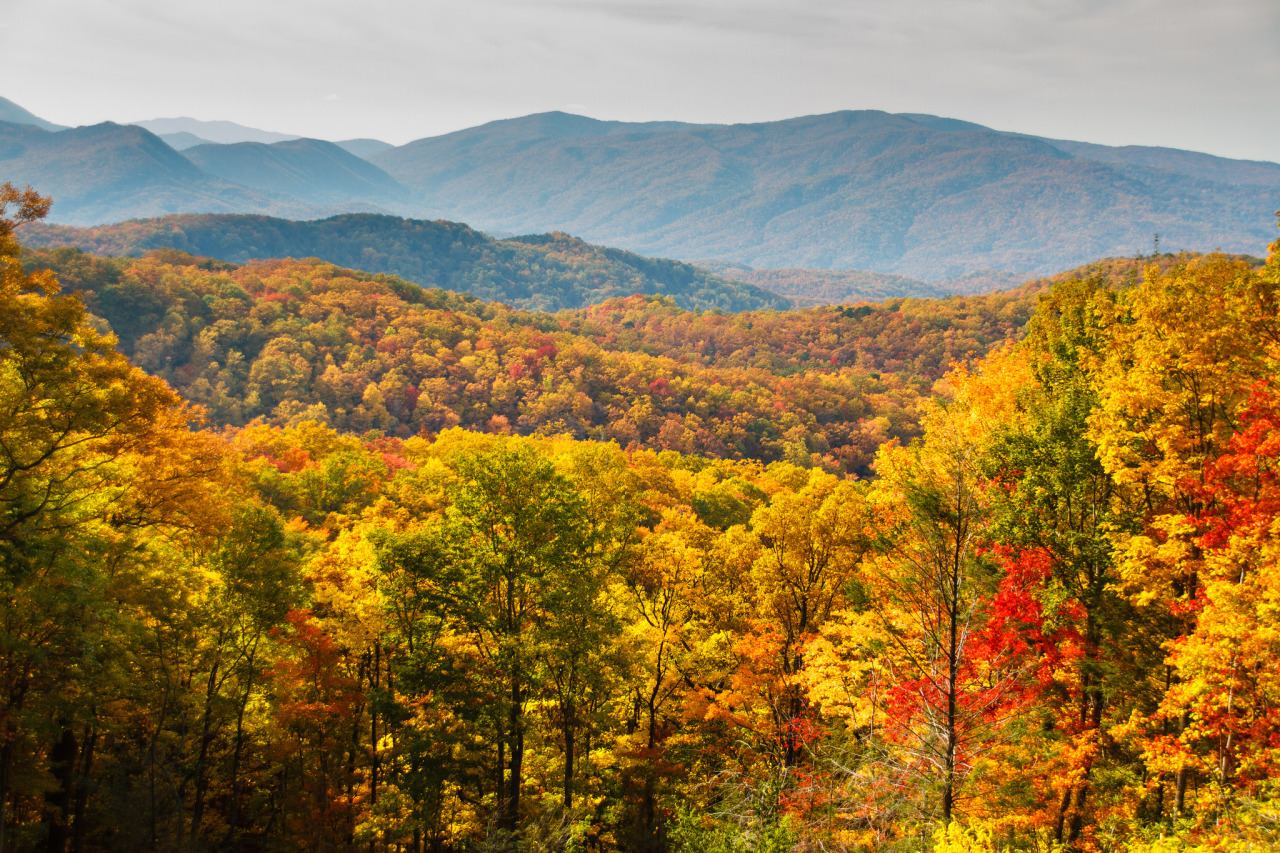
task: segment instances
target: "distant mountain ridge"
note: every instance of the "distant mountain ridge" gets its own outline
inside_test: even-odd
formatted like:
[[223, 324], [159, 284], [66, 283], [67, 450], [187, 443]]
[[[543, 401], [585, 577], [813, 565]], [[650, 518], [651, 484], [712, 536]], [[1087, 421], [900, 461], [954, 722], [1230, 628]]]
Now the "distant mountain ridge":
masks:
[[172, 249], [234, 263], [258, 259], [311, 257], [373, 273], [391, 273], [425, 287], [437, 287], [531, 310], [550, 311], [581, 307], [637, 293], [666, 296], [683, 308], [732, 311], [791, 307], [788, 299], [751, 284], [730, 280], [678, 261], [642, 257], [621, 250], [591, 245], [566, 234], [532, 235], [499, 241], [459, 223], [422, 221], [375, 214], [346, 214], [318, 221], [291, 221], [259, 215], [176, 215], [89, 229], [34, 223], [22, 226], [18, 237], [24, 245], [41, 248], [72, 246], [96, 255], [137, 256], [154, 249]]
[[1169, 247], [1245, 251], [1270, 238], [1280, 191], [1280, 164], [1249, 164], [1185, 152], [1135, 151], [1043, 140], [950, 119], [859, 110], [762, 124], [630, 126], [554, 114], [497, 122], [374, 154], [370, 159], [446, 214], [490, 230], [523, 231], [535, 221], [635, 251], [679, 257], [717, 257], [759, 267], [859, 268], [935, 280], [982, 269], [1046, 273], [1102, 256], [1131, 254], [1149, 247], [1156, 232]]
[[267, 144], [255, 142], [198, 145], [182, 152], [187, 159], [208, 173], [239, 184], [288, 195], [319, 205], [362, 202], [368, 205], [379, 205], [391, 200], [403, 204], [408, 202], [408, 191], [382, 170], [334, 143], [311, 139], [294, 139]]
[[[55, 198], [50, 220], [85, 225], [182, 212], [246, 212], [293, 218], [320, 218], [347, 211], [385, 212], [414, 218], [464, 221], [494, 234], [563, 232], [650, 256], [714, 259], [765, 269], [869, 270], [937, 283], [982, 273], [993, 281], [1076, 266], [1098, 257], [1132, 255], [1150, 250], [1158, 233], [1162, 248], [1246, 252], [1271, 241], [1280, 195], [1280, 164], [1226, 159], [1175, 149], [1106, 146], [997, 131], [955, 118], [854, 110], [767, 123], [732, 125], [602, 121], [561, 112], [498, 121], [397, 147], [365, 138], [325, 144], [226, 123], [277, 140], [246, 145], [193, 145], [189, 136], [171, 137], [194, 170], [157, 151], [165, 143], [140, 127], [133, 136], [110, 123], [58, 133], [37, 130], [29, 124], [0, 124], [0, 177], [35, 186]], [[187, 123], [156, 128], [206, 138], [213, 123]]]
[[54, 206], [63, 221], [90, 222], [113, 219], [120, 210], [136, 211], [138, 215], [158, 215], [192, 209], [211, 212], [271, 208], [287, 215], [307, 215], [315, 208], [266, 191], [240, 186], [208, 174], [150, 132], [140, 127], [108, 123], [53, 132], [31, 126], [0, 123], [0, 173], [15, 183], [28, 184], [54, 199]]
[[34, 127], [0, 122], [0, 176], [17, 184], [29, 184], [54, 200], [50, 221], [82, 225], [189, 212], [206, 213], [255, 212], [293, 218], [318, 218], [349, 211], [416, 213], [421, 210], [404, 189], [377, 168], [332, 143], [315, 140], [289, 140], [274, 144], [198, 145], [180, 152], [143, 127], [108, 123], [53, 132]]
[[175, 117], [136, 121], [130, 123], [144, 128], [158, 135], [188, 133], [212, 143], [223, 144], [232, 144], [242, 142], [255, 142], [268, 144], [298, 139], [298, 135], [263, 130], [228, 121], [210, 121], [200, 120], [189, 117]]
[[59, 131], [68, 129], [64, 126], [55, 124], [37, 116], [13, 102], [0, 96], [0, 122], [22, 125], [31, 125], [47, 131]]
[[198, 145], [215, 144], [208, 140], [188, 132], [183, 131], [181, 132], [156, 134], [165, 142], [176, 150], [183, 151], [187, 149]]

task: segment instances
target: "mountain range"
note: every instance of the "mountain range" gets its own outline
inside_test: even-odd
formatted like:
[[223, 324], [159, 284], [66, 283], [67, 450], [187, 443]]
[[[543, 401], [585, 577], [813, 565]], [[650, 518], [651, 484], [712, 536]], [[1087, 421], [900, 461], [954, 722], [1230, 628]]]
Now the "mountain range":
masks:
[[453, 217], [492, 230], [526, 230], [533, 219], [601, 242], [651, 254], [733, 260], [753, 266], [871, 269], [933, 280], [982, 269], [1044, 272], [1150, 248], [1157, 232], [1168, 248], [1252, 250], [1272, 237], [1280, 187], [1280, 165], [1237, 161], [1163, 149], [1118, 149], [1041, 139], [933, 117], [860, 111], [752, 125], [634, 125], [550, 114], [506, 121], [419, 141], [372, 156], [372, 161]]
[[396, 147], [364, 138], [335, 143], [296, 139], [191, 145], [204, 137], [199, 122], [156, 128], [185, 135], [172, 146], [142, 127], [106, 124], [60, 131], [42, 129], [3, 103], [0, 112], [0, 178], [35, 186], [55, 199], [51, 221], [87, 225], [181, 212], [253, 212], [293, 218], [321, 218], [352, 210], [457, 220], [495, 234], [561, 231], [644, 254], [688, 259], [709, 258], [754, 267], [876, 270], [933, 282], [966, 275], [1046, 273], [1102, 257], [1142, 254], [1159, 238], [1162, 248], [1245, 252], [1271, 240], [1280, 199], [1280, 166], [1169, 149], [1105, 146], [997, 131], [962, 120], [861, 110], [742, 126], [608, 122], [558, 112], [496, 122]]

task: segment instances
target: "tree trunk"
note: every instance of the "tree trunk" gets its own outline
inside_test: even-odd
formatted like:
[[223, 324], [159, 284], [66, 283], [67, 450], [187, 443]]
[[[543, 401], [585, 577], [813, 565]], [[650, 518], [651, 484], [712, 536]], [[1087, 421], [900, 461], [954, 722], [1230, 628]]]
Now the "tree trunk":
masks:
[[[1184, 766], [1177, 771], [1174, 811], [1175, 818], [1183, 816], [1184, 811], [1186, 790], [1190, 775], [1189, 769]], [[1179, 732], [1185, 731], [1190, 721], [1189, 712], [1184, 711], [1179, 722]]]
[[1055, 844], [1061, 845], [1063, 841], [1064, 832], [1066, 824], [1066, 819], [1070, 809], [1072, 790], [1069, 788], [1063, 792], [1063, 796], [1055, 823], [1055, 829], [1054, 836]]
[[505, 822], [507, 813], [506, 798], [506, 785], [505, 776], [506, 772], [505, 759], [506, 736], [499, 726], [497, 746], [498, 750], [497, 761], [496, 790], [499, 820]]
[[571, 698], [563, 712], [564, 719], [562, 724], [564, 739], [563, 807], [567, 811], [572, 808], [575, 737], [576, 723], [575, 717], [576, 707]]
[[204, 799], [208, 783], [207, 761], [209, 748], [213, 740], [212, 729], [212, 709], [213, 699], [219, 682], [217, 680], [218, 664], [216, 661], [211, 668], [206, 687], [206, 695], [204, 704], [199, 754], [197, 764], [194, 799], [190, 833], [194, 840], [198, 836], [204, 808]]
[[91, 771], [98, 731], [87, 727], [83, 739], [84, 743], [83, 754], [79, 776], [79, 781], [76, 787], [72, 829], [72, 853], [84, 853], [86, 837], [85, 815], [87, 807], [88, 791], [87, 780]]
[[956, 723], [959, 663], [959, 592], [962, 556], [960, 531], [956, 531], [956, 546], [950, 573], [950, 589], [947, 603], [948, 633], [947, 663], [948, 667], [946, 723], [947, 746], [944, 762], [945, 778], [942, 799], [942, 814], [944, 827], [952, 821], [958, 740]]
[[70, 723], [65, 721], [60, 724], [62, 733], [50, 752], [50, 769], [57, 782], [57, 787], [45, 794], [45, 805], [46, 853], [65, 853], [68, 840], [75, 771], [75, 761], [78, 750], [78, 745]]
[[[371, 758], [370, 785], [370, 798], [371, 806], [376, 806], [378, 801], [378, 791], [380, 764], [378, 750], [378, 718], [376, 706], [370, 703]], [[371, 685], [375, 690], [379, 689], [381, 677], [381, 666], [380, 643], [375, 642], [374, 647]]]
[[251, 694], [252, 686], [252, 667], [243, 693], [238, 704], [235, 735], [233, 747], [231, 778], [231, 796], [230, 811], [226, 839], [229, 844], [233, 843], [238, 826], [240, 794], [239, 790], [240, 782], [239, 777], [241, 758], [244, 740], [244, 717]]
[[646, 853], [654, 853], [658, 850], [656, 826], [656, 801], [652, 773], [646, 775], [644, 786], [641, 817], [642, 821], [642, 850]]
[[510, 743], [510, 770], [508, 782], [507, 807], [508, 811], [504, 818], [505, 828], [514, 833], [518, 829], [524, 743], [524, 737], [522, 715], [522, 691], [519, 678], [515, 676], [512, 681], [511, 704], [509, 711]]
[[10, 773], [13, 755], [13, 741], [8, 732], [0, 732], [4, 737], [3, 745], [0, 749], [0, 853], [7, 853], [7, 805], [10, 783]]

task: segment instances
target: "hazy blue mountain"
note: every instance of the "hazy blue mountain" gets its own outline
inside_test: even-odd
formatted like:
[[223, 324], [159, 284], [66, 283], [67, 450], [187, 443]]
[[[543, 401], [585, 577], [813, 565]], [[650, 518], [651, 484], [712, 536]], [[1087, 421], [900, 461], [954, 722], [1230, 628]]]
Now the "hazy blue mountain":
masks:
[[206, 144], [178, 152], [158, 136], [139, 126], [108, 123], [53, 133], [30, 126], [0, 123], [0, 175], [3, 179], [31, 185], [55, 200], [49, 221], [71, 224], [93, 224], [182, 212], [241, 212], [300, 218], [321, 218], [348, 211], [416, 212], [421, 208], [406, 201], [408, 192], [374, 166], [331, 143], [314, 140], [292, 140], [268, 146], [260, 143]]
[[0, 175], [17, 184], [29, 184], [54, 200], [49, 220], [82, 225], [120, 218], [121, 213], [134, 216], [156, 216], [180, 211], [219, 212], [248, 209], [269, 210], [286, 215], [306, 216], [318, 212], [318, 208], [293, 199], [243, 187], [206, 173], [155, 135], [141, 127], [108, 123], [52, 132], [30, 126], [0, 123]]
[[175, 133], [163, 133], [157, 134], [160, 138], [176, 150], [180, 151], [200, 145], [213, 144], [208, 140], [191, 133], [183, 131]]
[[1051, 145], [1078, 157], [1124, 166], [1157, 169], [1191, 177], [1227, 184], [1252, 185], [1280, 188], [1280, 164], [1263, 161], [1235, 160], [1202, 153], [1161, 147], [1133, 146], [1112, 147], [1088, 143], [1065, 140], [1044, 139]]
[[[937, 284], [980, 273], [979, 280], [993, 282], [1078, 266], [1096, 258], [1149, 252], [1158, 232], [1161, 248], [1253, 252], [1274, 238], [1275, 210], [1280, 207], [1280, 165], [1150, 147], [1112, 147], [996, 131], [958, 118], [859, 111], [742, 125], [608, 122], [557, 112], [501, 121], [393, 148], [367, 138], [327, 144], [224, 123], [169, 118], [145, 123], [165, 133], [188, 133], [223, 144], [188, 147], [188, 169], [147, 147], [160, 139], [125, 136], [112, 124], [43, 139], [9, 124], [0, 154], [5, 180], [27, 180], [55, 197], [54, 222], [101, 223], [173, 212], [241, 212], [314, 219], [346, 211], [367, 211], [463, 221], [492, 234], [564, 232], [650, 256], [721, 259], [760, 269], [873, 270]], [[257, 133], [254, 144], [223, 143]]]
[[249, 127], [228, 121], [207, 121], [186, 117], [152, 119], [132, 122], [132, 124], [143, 127], [159, 135], [187, 132], [210, 142], [222, 144], [231, 144], [241, 142], [253, 142], [270, 143], [298, 139], [297, 135], [280, 133]]
[[1093, 145], [1080, 148], [946, 118], [859, 111], [744, 125], [625, 124], [554, 113], [497, 122], [384, 151], [369, 158], [396, 179], [419, 192], [425, 205], [486, 230], [508, 232], [560, 229], [639, 252], [685, 258], [722, 258], [756, 267], [879, 270], [935, 281], [976, 271], [1050, 272], [1098, 258], [1149, 250], [1156, 232], [1167, 249], [1251, 251], [1271, 240], [1280, 195], [1270, 177], [1276, 164], [1246, 164], [1182, 152], [1130, 152]]
[[368, 138], [359, 138], [346, 140], [336, 141], [335, 144], [352, 154], [363, 159], [394, 147], [389, 143], [376, 139]]
[[73, 246], [98, 255], [128, 256], [166, 247], [237, 263], [256, 258], [315, 257], [343, 266], [394, 274], [427, 287], [439, 287], [534, 310], [570, 309], [636, 293], [667, 295], [684, 308], [734, 311], [789, 307], [790, 300], [747, 283], [721, 278], [694, 266], [676, 261], [642, 257], [625, 251], [593, 245], [560, 232], [497, 240], [456, 222], [412, 220], [371, 214], [351, 214], [304, 222], [249, 215], [181, 215], [88, 228], [33, 223], [23, 226], [18, 238], [31, 247]]
[[333, 143], [314, 139], [296, 139], [268, 144], [250, 142], [199, 145], [183, 151], [184, 156], [208, 173], [244, 186], [287, 195], [316, 204], [334, 204], [357, 202], [373, 205], [394, 201], [404, 203], [408, 192], [379, 168]]
[[49, 131], [59, 131], [67, 129], [65, 126], [54, 124], [31, 113], [17, 104], [0, 96], [0, 122], [34, 126]]

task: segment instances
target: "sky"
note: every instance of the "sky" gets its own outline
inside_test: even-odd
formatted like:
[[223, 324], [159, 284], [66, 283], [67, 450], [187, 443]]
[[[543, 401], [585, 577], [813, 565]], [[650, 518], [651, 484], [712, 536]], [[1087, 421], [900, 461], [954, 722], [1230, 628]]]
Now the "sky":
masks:
[[0, 79], [0, 94], [45, 119], [67, 125], [186, 116], [326, 139], [376, 137], [397, 145], [494, 120], [553, 110], [623, 121], [760, 122], [852, 108], [936, 114], [1012, 131], [1115, 145], [1157, 145], [1280, 163], [1280, 0], [446, 0], [0, 0], [0, 50], [8, 70]]

